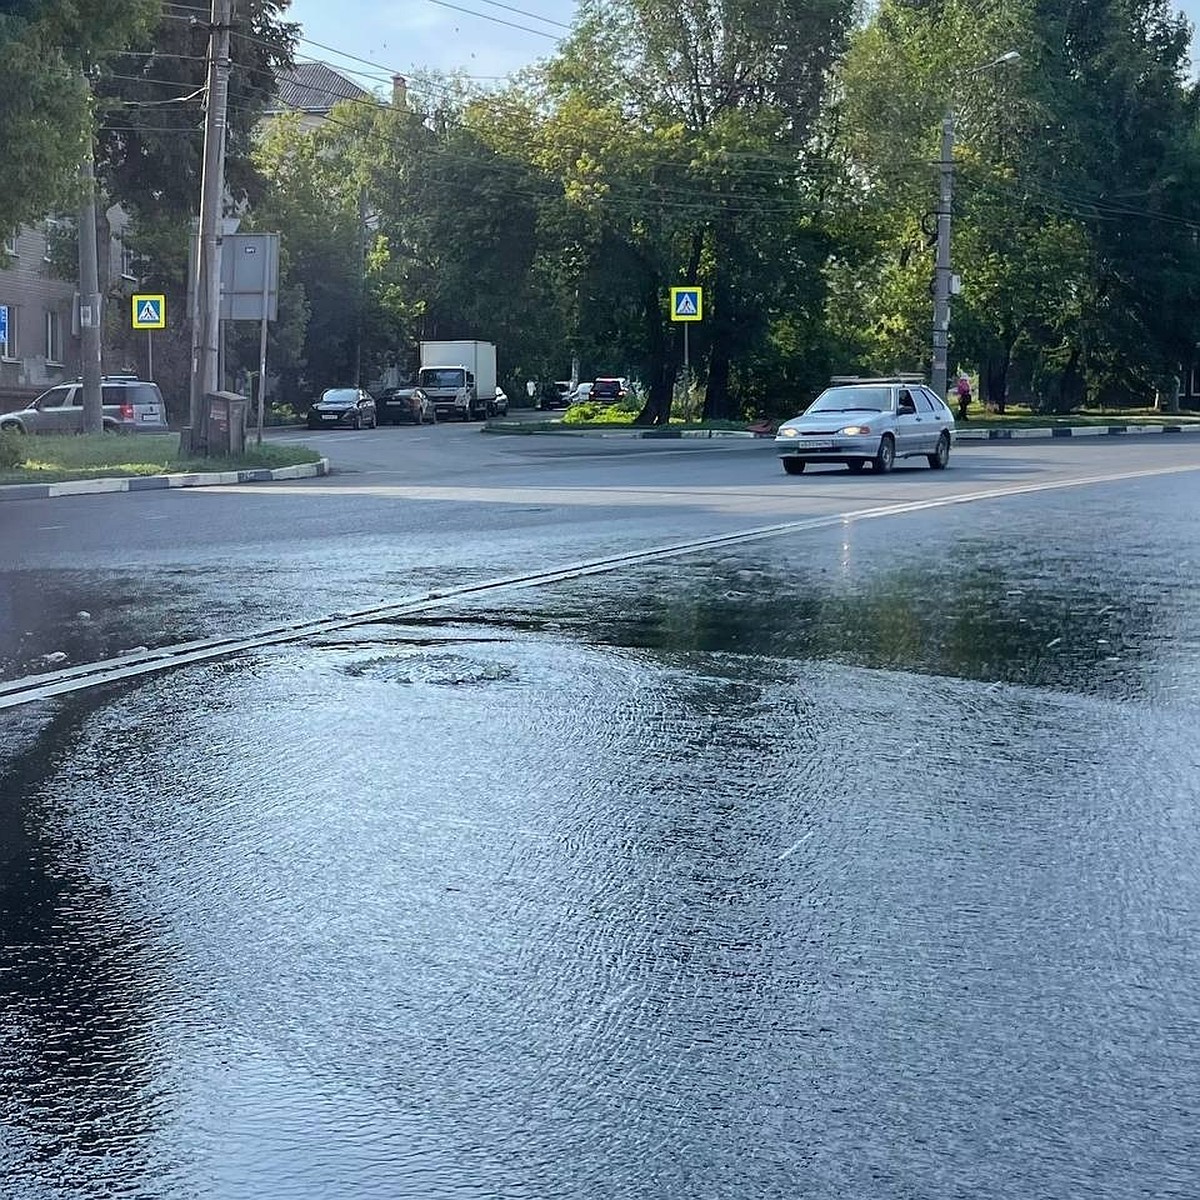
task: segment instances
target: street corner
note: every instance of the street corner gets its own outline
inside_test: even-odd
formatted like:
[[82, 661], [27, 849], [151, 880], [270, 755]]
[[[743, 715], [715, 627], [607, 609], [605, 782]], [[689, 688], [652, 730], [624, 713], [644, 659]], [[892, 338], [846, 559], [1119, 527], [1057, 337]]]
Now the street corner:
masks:
[[316, 462], [275, 468], [248, 468], [219, 472], [198, 472], [75, 480], [52, 483], [37, 483], [0, 485], [0, 502], [14, 500], [34, 500], [73, 496], [239, 485], [250, 483], [265, 483], [291, 481], [329, 476], [330, 464], [328, 457]]

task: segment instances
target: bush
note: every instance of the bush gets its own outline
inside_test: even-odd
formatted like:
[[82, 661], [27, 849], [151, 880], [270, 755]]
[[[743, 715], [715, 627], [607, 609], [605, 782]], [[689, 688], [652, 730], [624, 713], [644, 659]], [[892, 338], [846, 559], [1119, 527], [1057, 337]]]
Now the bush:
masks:
[[563, 417], [563, 425], [631, 425], [640, 408], [631, 409], [623, 405], [613, 406], [587, 403], [573, 405], [567, 409]]
[[25, 441], [22, 435], [9, 431], [0, 431], [0, 469], [14, 469], [24, 462], [27, 453]]

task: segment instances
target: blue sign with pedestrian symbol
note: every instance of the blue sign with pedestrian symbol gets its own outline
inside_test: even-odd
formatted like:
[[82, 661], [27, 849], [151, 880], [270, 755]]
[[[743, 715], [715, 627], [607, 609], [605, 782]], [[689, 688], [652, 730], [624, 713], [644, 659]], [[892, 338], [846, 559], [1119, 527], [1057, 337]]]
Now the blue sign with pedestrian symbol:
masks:
[[671, 321], [689, 322], [702, 320], [702, 287], [672, 287], [670, 292], [671, 304]]
[[8, 328], [9, 310], [7, 305], [0, 305], [0, 349], [7, 357], [9, 333]]
[[132, 298], [132, 324], [134, 329], [165, 329], [165, 296], [161, 294], [135, 294]]

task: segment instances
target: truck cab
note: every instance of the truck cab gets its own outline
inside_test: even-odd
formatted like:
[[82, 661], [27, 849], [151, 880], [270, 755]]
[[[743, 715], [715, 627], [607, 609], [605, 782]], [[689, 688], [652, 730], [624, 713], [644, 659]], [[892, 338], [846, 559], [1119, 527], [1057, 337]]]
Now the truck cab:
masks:
[[477, 397], [474, 374], [464, 366], [433, 366], [422, 368], [418, 374], [417, 386], [428, 397], [439, 419], [456, 418], [465, 421], [472, 419], [477, 407]]

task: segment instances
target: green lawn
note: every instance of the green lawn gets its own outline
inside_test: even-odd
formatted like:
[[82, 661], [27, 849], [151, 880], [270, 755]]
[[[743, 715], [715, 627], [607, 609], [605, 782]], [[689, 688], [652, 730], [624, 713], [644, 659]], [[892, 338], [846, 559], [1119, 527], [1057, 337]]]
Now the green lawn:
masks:
[[84, 479], [284, 467], [319, 461], [320, 456], [308, 448], [275, 444], [249, 448], [240, 459], [200, 459], [182, 460], [178, 459], [179, 435], [163, 434], [64, 436], [33, 436], [11, 435], [25, 457], [13, 468], [0, 468], [0, 484], [25, 483], [49, 483]]

